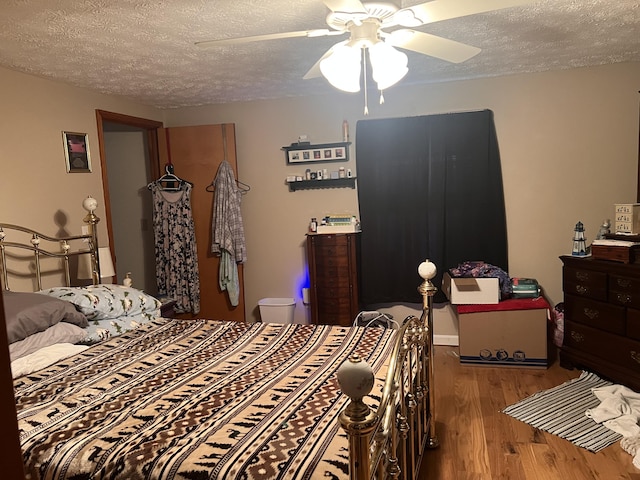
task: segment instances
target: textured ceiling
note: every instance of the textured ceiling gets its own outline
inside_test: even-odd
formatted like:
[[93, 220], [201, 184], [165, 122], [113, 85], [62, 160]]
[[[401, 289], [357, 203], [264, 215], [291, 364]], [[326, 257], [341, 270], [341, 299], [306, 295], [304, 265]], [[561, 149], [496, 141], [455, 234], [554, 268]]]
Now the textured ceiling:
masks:
[[[120, 95], [142, 103], [162, 108], [170, 108], [307, 95], [334, 91], [323, 78], [303, 80], [304, 75], [331, 45], [348, 37], [292, 38], [205, 49], [193, 44], [198, 41], [231, 37], [325, 28], [328, 10], [321, 0], [2, 0], [0, 20], [0, 66], [106, 93]], [[416, 29], [482, 48], [480, 54], [461, 64], [454, 64], [408, 51], [410, 72], [394, 89], [404, 85], [588, 66], [640, 60], [640, 0], [541, 0], [522, 6], [424, 25]], [[406, 0], [395, 4], [405, 7], [422, 2]]]

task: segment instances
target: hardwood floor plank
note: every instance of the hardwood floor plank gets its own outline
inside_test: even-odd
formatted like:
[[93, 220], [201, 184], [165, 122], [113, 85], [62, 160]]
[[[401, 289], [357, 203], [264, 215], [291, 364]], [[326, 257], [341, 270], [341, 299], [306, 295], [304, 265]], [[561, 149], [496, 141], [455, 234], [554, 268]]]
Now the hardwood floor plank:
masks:
[[640, 470], [633, 465], [631, 456], [624, 451], [618, 442], [597, 453], [590, 452], [554, 435], [542, 431], [502, 413], [502, 409], [537, 392], [557, 386], [580, 375], [580, 371], [563, 369], [556, 361], [547, 369], [525, 369], [460, 365], [456, 347], [436, 346], [435, 353], [436, 432], [441, 446], [425, 452], [419, 479], [456, 480], [611, 480], [640, 480]]

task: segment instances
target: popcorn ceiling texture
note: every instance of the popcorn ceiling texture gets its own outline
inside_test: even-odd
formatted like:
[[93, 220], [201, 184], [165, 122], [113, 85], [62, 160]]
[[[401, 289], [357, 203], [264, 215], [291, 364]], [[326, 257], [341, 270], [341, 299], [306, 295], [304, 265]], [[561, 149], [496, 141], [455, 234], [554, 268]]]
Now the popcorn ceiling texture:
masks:
[[[283, 39], [205, 49], [193, 44], [198, 41], [232, 37], [324, 28], [327, 9], [321, 0], [162, 0], [2, 0], [0, 20], [0, 66], [105, 93], [120, 95], [141, 103], [162, 108], [170, 108], [319, 94], [335, 90], [322, 78], [303, 80], [303, 76], [332, 45], [347, 38], [343, 36]], [[551, 70], [640, 60], [640, 0], [540, 0], [528, 5], [421, 26], [419, 30], [482, 48], [482, 52], [466, 62], [457, 65], [408, 51], [410, 72], [397, 86]], [[421, 1], [397, 2], [401, 8]]]

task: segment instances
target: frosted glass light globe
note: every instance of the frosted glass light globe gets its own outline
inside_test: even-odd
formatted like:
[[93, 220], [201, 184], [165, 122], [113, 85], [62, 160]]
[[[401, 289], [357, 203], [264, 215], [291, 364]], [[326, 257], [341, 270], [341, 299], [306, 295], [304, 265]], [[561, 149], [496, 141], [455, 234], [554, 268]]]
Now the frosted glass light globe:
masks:
[[97, 207], [97, 203], [96, 199], [90, 196], [88, 196], [88, 197], [84, 199], [82, 204], [84, 209], [91, 213], [94, 212]]

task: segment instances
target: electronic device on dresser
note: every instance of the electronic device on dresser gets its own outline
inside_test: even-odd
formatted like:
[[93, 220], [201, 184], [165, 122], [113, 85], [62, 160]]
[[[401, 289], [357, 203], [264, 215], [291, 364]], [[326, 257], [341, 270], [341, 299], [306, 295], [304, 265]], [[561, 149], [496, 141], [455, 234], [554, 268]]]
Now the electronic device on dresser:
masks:
[[359, 282], [358, 278], [359, 248], [359, 233], [315, 234], [307, 234], [307, 254], [310, 284], [310, 297], [311, 323], [351, 326], [359, 311]]
[[640, 264], [625, 263], [591, 258], [578, 258], [571, 256], [560, 256], [563, 264], [564, 318], [565, 322], [563, 345], [560, 352], [560, 363], [564, 368], [583, 367], [616, 383], [624, 384], [635, 390], [640, 389]]

